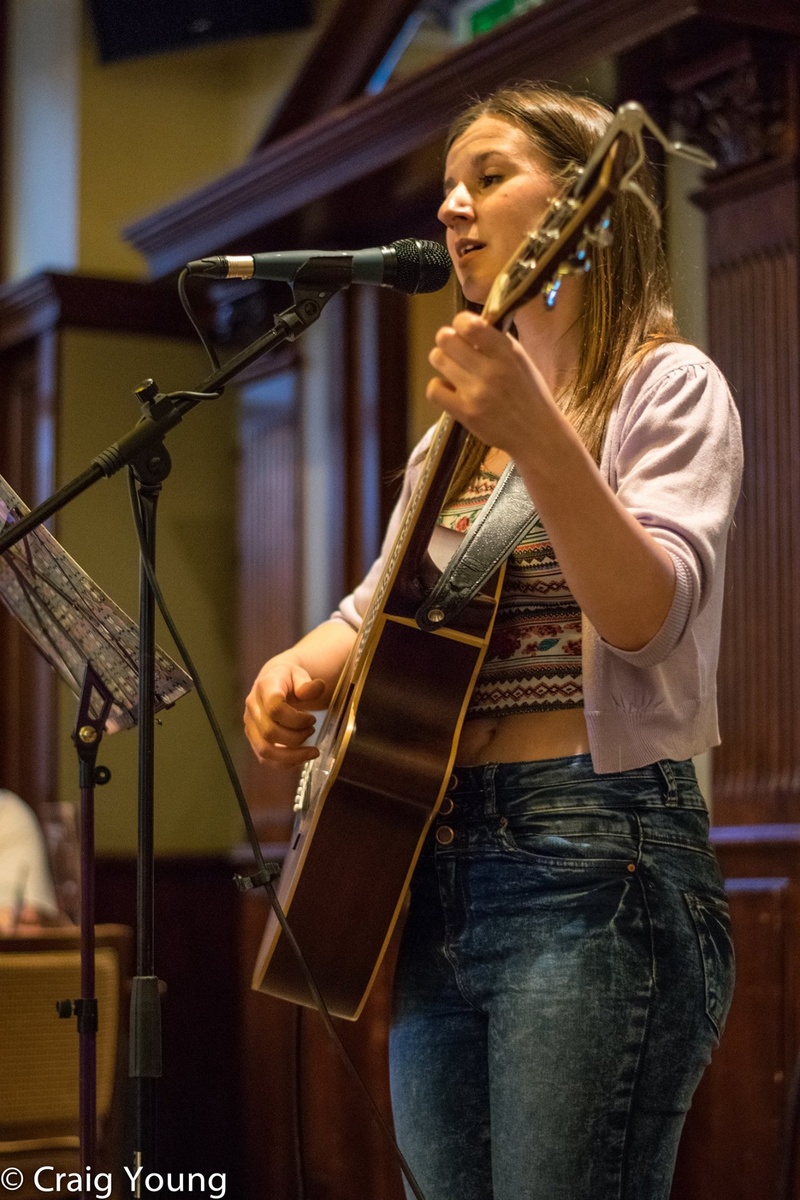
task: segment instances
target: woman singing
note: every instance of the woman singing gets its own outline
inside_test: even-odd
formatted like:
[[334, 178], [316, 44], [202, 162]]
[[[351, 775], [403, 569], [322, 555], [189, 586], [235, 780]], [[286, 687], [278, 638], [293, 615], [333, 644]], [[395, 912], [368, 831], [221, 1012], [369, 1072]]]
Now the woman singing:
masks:
[[[594, 151], [612, 117], [603, 106], [555, 88], [526, 85], [502, 90], [462, 113], [448, 137], [440, 219], [467, 307], [436, 335], [428, 397], [473, 434], [471, 452], [454, 480], [430, 549], [445, 561], [512, 457], [540, 520], [510, 558], [493, 637], [461, 733], [453, 779], [416, 868], [396, 977], [391, 1049], [393, 1110], [398, 1139], [428, 1200], [667, 1200], [684, 1116], [726, 1018], [734, 980], [730, 928], [722, 880], [707, 838], [708, 816], [690, 759], [719, 742], [715, 696], [726, 543], [742, 474], [739, 420], [723, 376], [703, 352], [681, 340], [673, 316], [660, 237], [644, 204], [627, 192], [615, 202], [612, 245], [593, 251], [591, 271], [565, 280], [552, 312], [540, 296], [517, 309], [513, 333], [500, 332], [478, 315], [497, 273]], [[311, 711], [328, 703], [380, 574], [381, 560], [331, 619], [264, 665], [247, 700], [244, 728], [257, 757], [269, 767], [291, 766], [313, 757]], [[384, 547], [385, 555], [421, 464], [417, 448]]]

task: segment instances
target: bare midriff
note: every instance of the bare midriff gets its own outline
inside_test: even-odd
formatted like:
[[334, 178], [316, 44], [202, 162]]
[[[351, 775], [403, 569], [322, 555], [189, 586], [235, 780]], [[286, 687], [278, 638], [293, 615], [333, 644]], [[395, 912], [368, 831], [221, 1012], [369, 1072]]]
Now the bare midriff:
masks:
[[495, 718], [481, 717], [465, 721], [461, 732], [455, 765], [479, 765], [495, 762], [511, 762], [534, 761], [589, 753], [588, 733], [582, 708], [509, 715]]

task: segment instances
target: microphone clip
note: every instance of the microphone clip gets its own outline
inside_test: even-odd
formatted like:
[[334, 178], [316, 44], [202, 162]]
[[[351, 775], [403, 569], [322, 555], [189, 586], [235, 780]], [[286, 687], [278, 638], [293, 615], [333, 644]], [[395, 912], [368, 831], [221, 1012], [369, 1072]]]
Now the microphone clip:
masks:
[[301, 265], [290, 284], [294, 304], [274, 318], [275, 328], [281, 328], [288, 340], [293, 340], [318, 319], [327, 303], [337, 294], [349, 287], [352, 281], [351, 259], [345, 257], [332, 263], [330, 258], [311, 258]]

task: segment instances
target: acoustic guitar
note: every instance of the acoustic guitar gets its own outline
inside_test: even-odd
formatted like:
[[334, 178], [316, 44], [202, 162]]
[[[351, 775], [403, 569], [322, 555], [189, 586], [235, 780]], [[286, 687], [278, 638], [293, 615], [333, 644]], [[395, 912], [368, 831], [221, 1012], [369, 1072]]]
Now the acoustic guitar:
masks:
[[[466, 431], [447, 414], [440, 421], [356, 642], [317, 737], [319, 757], [306, 765], [298, 790], [297, 819], [276, 892], [330, 1013], [351, 1019], [360, 1016], [398, 917], [420, 850], [447, 789], [469, 700], [489, 644], [506, 564], [446, 627], [423, 631], [414, 618], [439, 576], [426, 548], [466, 441]], [[528, 236], [495, 282], [482, 313], [486, 320], [500, 327], [520, 305], [544, 291], [546, 304], [553, 304], [563, 275], [588, 270], [593, 246], [608, 244], [613, 198], [637, 168], [643, 112], [636, 104], [621, 108], [599, 148], [569, 192], [552, 203], [539, 227]], [[274, 915], [270, 913], [255, 967], [252, 988], [303, 1005], [313, 1005], [307, 983]]]

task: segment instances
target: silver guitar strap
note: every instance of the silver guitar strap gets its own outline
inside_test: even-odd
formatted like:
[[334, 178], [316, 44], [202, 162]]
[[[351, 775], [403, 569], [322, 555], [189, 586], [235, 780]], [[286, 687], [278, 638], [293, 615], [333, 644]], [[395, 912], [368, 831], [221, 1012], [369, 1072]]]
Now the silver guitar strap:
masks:
[[495, 488], [433, 589], [415, 615], [416, 624], [426, 631], [436, 630], [454, 619], [538, 521], [538, 516], [522, 479], [512, 461], [507, 464]]

